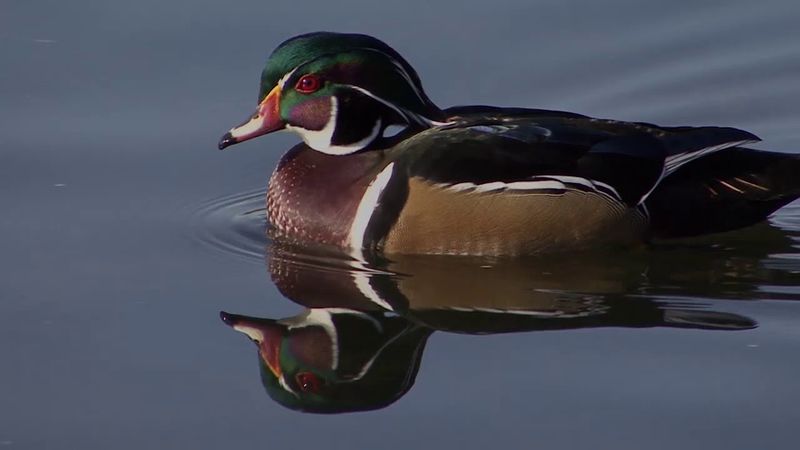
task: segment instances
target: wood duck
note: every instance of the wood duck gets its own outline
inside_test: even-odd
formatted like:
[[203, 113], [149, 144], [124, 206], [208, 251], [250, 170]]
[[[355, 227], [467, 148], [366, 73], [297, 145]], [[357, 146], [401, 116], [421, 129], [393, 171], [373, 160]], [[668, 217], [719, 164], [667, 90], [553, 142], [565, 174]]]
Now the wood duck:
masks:
[[219, 149], [279, 130], [292, 130], [304, 140], [283, 156], [270, 179], [267, 197], [268, 217], [276, 236], [299, 242], [313, 242], [351, 249], [356, 253], [513, 255], [636, 244], [659, 238], [675, 238], [727, 231], [755, 224], [800, 195], [800, 156], [744, 148], [760, 139], [746, 131], [722, 127], [664, 127], [646, 123], [598, 119], [567, 112], [534, 109], [463, 106], [440, 109], [427, 97], [417, 73], [400, 54], [380, 40], [366, 35], [319, 32], [293, 37], [275, 48], [262, 72], [257, 112], [247, 121], [227, 132], [219, 142]]

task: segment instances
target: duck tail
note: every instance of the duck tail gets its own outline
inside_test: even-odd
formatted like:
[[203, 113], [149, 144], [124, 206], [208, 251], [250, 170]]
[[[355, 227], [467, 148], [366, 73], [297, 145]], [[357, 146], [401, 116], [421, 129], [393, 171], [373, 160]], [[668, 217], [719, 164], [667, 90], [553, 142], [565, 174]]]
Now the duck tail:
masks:
[[720, 151], [691, 162], [680, 168], [663, 180], [646, 201], [651, 220], [651, 233], [654, 238], [676, 238], [728, 231], [752, 225], [765, 219], [771, 214], [800, 196], [800, 155], [755, 150], [737, 147]]

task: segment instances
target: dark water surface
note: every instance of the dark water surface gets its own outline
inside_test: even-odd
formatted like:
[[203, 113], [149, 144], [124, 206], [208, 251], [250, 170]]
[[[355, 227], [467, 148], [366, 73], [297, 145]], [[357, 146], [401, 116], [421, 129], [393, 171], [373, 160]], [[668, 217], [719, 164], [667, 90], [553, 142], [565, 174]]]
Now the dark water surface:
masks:
[[[403, 2], [109, 1], [39, 1], [0, 3], [0, 232], [0, 447], [27, 449], [58, 448], [545, 448], [706, 449], [797, 448], [800, 409], [800, 205], [789, 206], [767, 224], [727, 236], [608, 255], [576, 255], [539, 260], [407, 258], [363, 268], [331, 255], [312, 255], [267, 243], [261, 234], [263, 187], [280, 154], [298, 139], [288, 134], [265, 137], [221, 154], [214, 149], [220, 135], [252, 111], [262, 62], [276, 44], [297, 33], [321, 29], [366, 32], [384, 38], [415, 65], [431, 97], [440, 105], [482, 103], [564, 109], [597, 116], [679, 125], [726, 125], [744, 128], [764, 138], [760, 148], [800, 152], [800, 5], [789, 1], [659, 2]], [[319, 409], [376, 407], [393, 400], [389, 407], [360, 414], [304, 415], [271, 400], [291, 403], [275, 384], [262, 387], [257, 348], [220, 321], [219, 310], [259, 318], [300, 317], [278, 323], [288, 329], [281, 370], [298, 372], [304, 362], [338, 360], [338, 376], [357, 378]], [[342, 339], [334, 351], [329, 343], [334, 334]], [[395, 311], [388, 317], [376, 304]]]

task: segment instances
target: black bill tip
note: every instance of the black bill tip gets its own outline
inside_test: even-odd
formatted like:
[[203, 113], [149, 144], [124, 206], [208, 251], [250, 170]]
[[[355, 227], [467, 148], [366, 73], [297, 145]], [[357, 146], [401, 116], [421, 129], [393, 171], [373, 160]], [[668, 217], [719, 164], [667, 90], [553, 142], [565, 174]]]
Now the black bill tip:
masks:
[[237, 143], [236, 139], [232, 136], [230, 132], [228, 132], [223, 136], [219, 142], [218, 146], [219, 150], [223, 150], [227, 147], [229, 146]]
[[220, 317], [223, 322], [230, 326], [232, 326], [237, 322], [236, 317], [235, 315], [228, 313], [224, 311], [220, 311]]

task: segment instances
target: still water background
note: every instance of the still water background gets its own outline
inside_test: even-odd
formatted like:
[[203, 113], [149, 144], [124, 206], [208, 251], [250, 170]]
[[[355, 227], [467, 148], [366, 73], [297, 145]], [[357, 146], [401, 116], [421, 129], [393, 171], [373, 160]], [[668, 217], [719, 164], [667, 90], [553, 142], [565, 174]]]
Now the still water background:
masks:
[[[259, 383], [255, 349], [219, 321], [218, 310], [281, 318], [301, 309], [283, 298], [270, 282], [263, 260], [245, 256], [232, 245], [206, 245], [230, 221], [219, 217], [216, 199], [261, 189], [279, 157], [297, 138], [288, 134], [265, 137], [221, 154], [214, 149], [220, 134], [252, 113], [262, 62], [275, 45], [294, 34], [321, 29], [366, 32], [383, 38], [409, 59], [421, 75], [429, 95], [441, 106], [478, 103], [564, 109], [599, 116], [680, 125], [719, 124], [744, 128], [766, 139], [760, 148], [800, 152], [800, 6], [794, 1], [646, 2], [634, 1], [400, 2], [152, 1], [4, 1], [0, 5], [0, 198], [0, 446], [11, 448], [216, 448], [220, 447], [433, 448], [795, 448], [800, 410], [800, 303], [777, 299], [798, 295], [800, 288], [789, 283], [776, 289], [766, 281], [752, 280], [761, 301], [721, 300], [710, 282], [706, 304], [755, 319], [760, 326], [752, 331], [718, 332], [667, 329], [602, 329], [476, 337], [439, 333], [431, 336], [414, 389], [394, 405], [378, 412], [337, 416], [305, 415], [281, 408], [268, 399]], [[790, 248], [783, 271], [790, 277], [799, 252]], [[777, 219], [790, 231], [800, 228], [790, 211]]]

